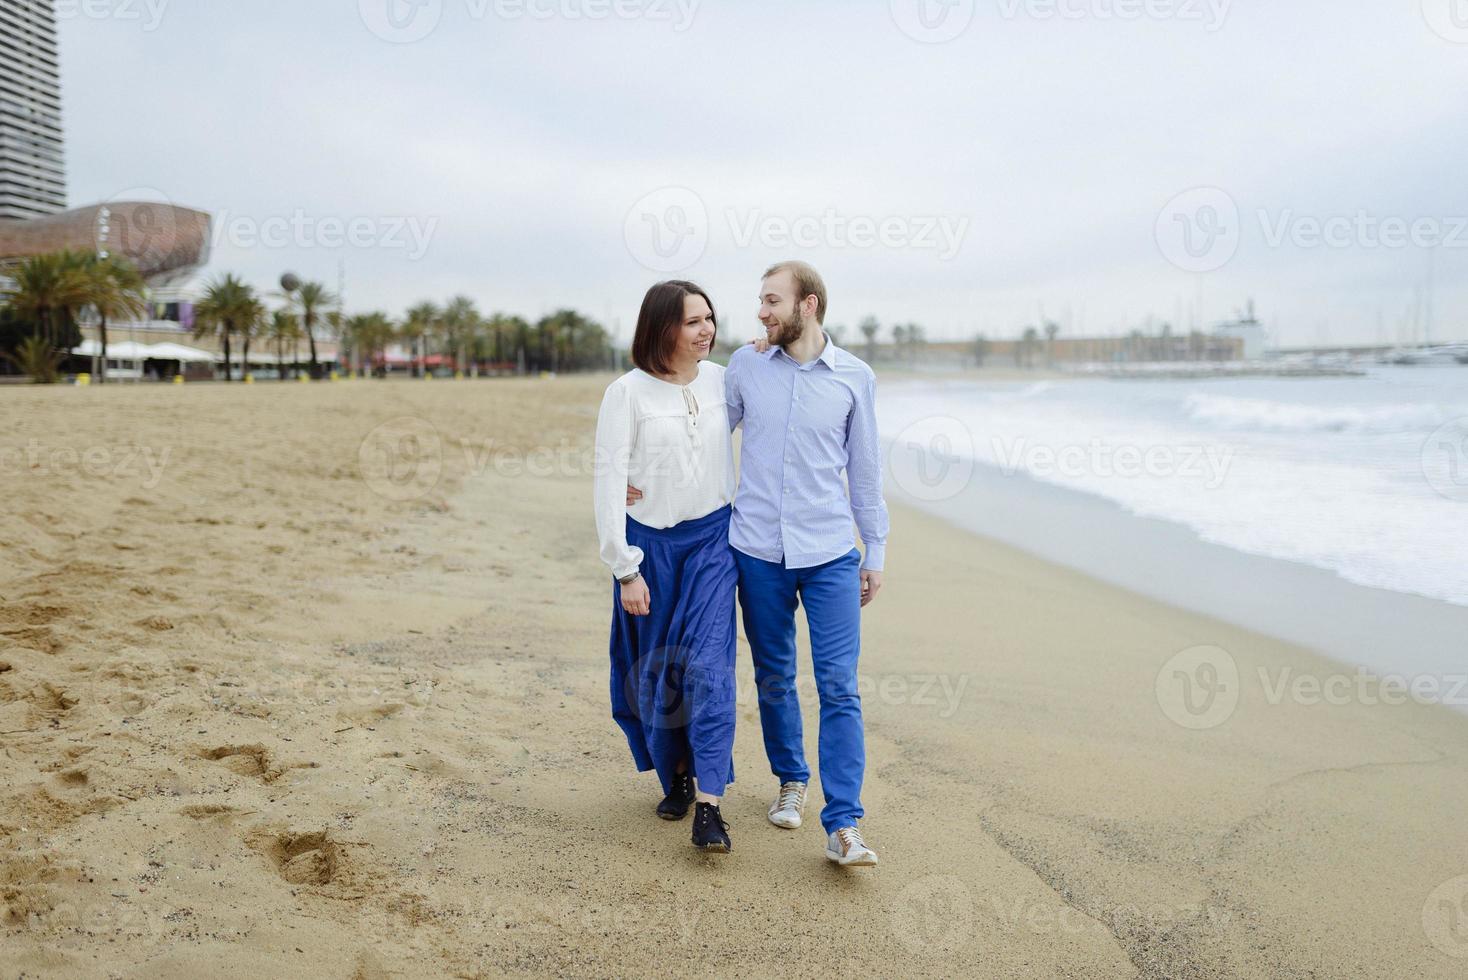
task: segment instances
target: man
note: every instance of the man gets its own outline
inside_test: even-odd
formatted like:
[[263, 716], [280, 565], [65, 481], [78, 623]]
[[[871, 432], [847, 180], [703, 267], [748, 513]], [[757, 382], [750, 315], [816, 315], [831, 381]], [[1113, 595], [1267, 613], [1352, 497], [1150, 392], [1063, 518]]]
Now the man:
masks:
[[[818, 762], [826, 805], [822, 812], [828, 859], [847, 866], [875, 866], [878, 855], [863, 841], [857, 822], [865, 814], [859, 798], [865, 767], [864, 736], [857, 678], [861, 611], [881, 590], [888, 515], [881, 488], [881, 464], [874, 409], [875, 377], [868, 365], [833, 343], [822, 328], [828, 297], [821, 276], [806, 263], [788, 260], [768, 269], [761, 286], [759, 316], [771, 345], [762, 352], [749, 345], [733, 354], [724, 378], [730, 427], [744, 426], [739, 479], [729, 536], [739, 570], [739, 600], [753, 657], [766, 753], [781, 786], [768, 812], [771, 823], [789, 830], [801, 827], [809, 778], [796, 687], [795, 608], [805, 604], [820, 711]], [[867, 547], [864, 559], [854, 544], [853, 522]]]

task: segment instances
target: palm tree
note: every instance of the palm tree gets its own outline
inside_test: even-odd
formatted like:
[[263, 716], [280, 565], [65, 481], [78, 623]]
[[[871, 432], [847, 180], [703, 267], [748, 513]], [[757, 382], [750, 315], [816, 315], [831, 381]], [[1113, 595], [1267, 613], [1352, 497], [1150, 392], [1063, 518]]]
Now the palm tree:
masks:
[[251, 333], [263, 317], [264, 307], [252, 288], [229, 273], [208, 286], [205, 296], [196, 307], [196, 324], [193, 335], [200, 337], [212, 330], [216, 331], [221, 340], [225, 363], [225, 381], [232, 381], [230, 358], [231, 338], [235, 333]]
[[76, 330], [72, 313], [87, 302], [87, 277], [83, 271], [90, 256], [70, 250], [28, 257], [9, 273], [14, 283], [9, 295], [9, 305], [17, 316], [30, 323], [49, 346], [69, 349], [80, 343], [80, 333]]
[[314, 335], [314, 329], [328, 308], [338, 303], [338, 299], [320, 282], [302, 282], [290, 297], [298, 309], [303, 331], [309, 343], [310, 355], [310, 375], [313, 380], [319, 379], [321, 375]]
[[352, 348], [358, 352], [366, 363], [371, 366], [372, 373], [376, 373], [376, 359], [392, 340], [395, 332], [392, 321], [386, 314], [378, 312], [355, 315], [346, 318], [343, 329], [344, 339]]
[[32, 335], [22, 341], [14, 354], [8, 353], [0, 353], [1, 357], [15, 365], [22, 373], [27, 375], [32, 379], [32, 383], [45, 384], [54, 383], [58, 378], [58, 369], [63, 356], [60, 352], [55, 350], [44, 338], [38, 335]]
[[286, 381], [286, 368], [284, 358], [284, 349], [287, 342], [294, 344], [301, 334], [299, 319], [288, 309], [274, 311], [266, 330], [266, 339], [275, 342], [280, 379]]
[[411, 376], [417, 378], [421, 376], [420, 345], [424, 348], [422, 356], [426, 356], [426, 337], [435, 330], [440, 316], [438, 308], [430, 302], [422, 302], [409, 309], [400, 330], [400, 336], [409, 342], [412, 361]]
[[876, 337], [880, 329], [880, 323], [874, 316], [868, 316], [860, 323], [859, 328], [866, 340], [866, 348], [867, 360], [869, 364], [874, 362], [876, 357]]
[[146, 314], [145, 282], [135, 267], [124, 259], [88, 255], [81, 268], [84, 284], [85, 303], [92, 308], [98, 317], [101, 354], [98, 378], [99, 383], [105, 383], [108, 348], [108, 319], [140, 319]]
[[481, 323], [481, 318], [472, 300], [463, 296], [457, 296], [450, 300], [443, 310], [440, 320], [440, 327], [448, 348], [453, 353], [456, 373], [463, 370], [463, 352], [470, 344]]

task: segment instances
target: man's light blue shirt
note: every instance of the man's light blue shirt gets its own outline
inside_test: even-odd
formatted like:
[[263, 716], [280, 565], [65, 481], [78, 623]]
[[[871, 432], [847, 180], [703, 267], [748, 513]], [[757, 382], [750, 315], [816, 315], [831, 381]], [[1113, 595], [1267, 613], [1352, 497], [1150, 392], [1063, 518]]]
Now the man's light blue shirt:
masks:
[[803, 366], [776, 345], [762, 354], [749, 345], [734, 352], [725, 375], [726, 401], [731, 429], [743, 422], [740, 474], [730, 529], [730, 544], [745, 555], [793, 568], [813, 567], [840, 557], [854, 547], [853, 522], [866, 548], [863, 569], [882, 571], [890, 519], [882, 494], [881, 456], [875, 417], [875, 375], [864, 362], [827, 339], [821, 356]]

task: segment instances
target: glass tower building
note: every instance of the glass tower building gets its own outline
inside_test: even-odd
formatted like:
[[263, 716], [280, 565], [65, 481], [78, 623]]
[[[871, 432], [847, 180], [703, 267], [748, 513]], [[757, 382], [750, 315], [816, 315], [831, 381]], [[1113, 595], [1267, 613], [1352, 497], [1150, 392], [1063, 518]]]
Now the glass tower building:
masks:
[[59, 68], [53, 0], [0, 0], [0, 219], [27, 219], [59, 212], [66, 207], [66, 196]]

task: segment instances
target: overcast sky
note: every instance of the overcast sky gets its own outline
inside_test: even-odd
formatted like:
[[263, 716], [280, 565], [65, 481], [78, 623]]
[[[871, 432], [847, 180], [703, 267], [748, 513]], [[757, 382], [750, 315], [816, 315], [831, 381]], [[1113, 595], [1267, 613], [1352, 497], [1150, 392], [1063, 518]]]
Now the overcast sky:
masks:
[[1185, 328], [1222, 320], [1252, 297], [1280, 343], [1401, 341], [1431, 306], [1434, 339], [1468, 339], [1468, 0], [580, 0], [86, 0], [59, 3], [71, 205], [118, 197], [159, 197], [215, 213], [217, 241], [208, 275], [231, 271], [266, 289], [287, 269], [334, 285], [344, 261], [348, 309], [400, 312], [412, 302], [466, 293], [484, 308], [534, 316], [571, 305], [629, 334], [645, 287], [674, 273], [708, 286], [727, 329], [750, 336], [759, 275], [771, 260], [801, 256], [821, 268], [832, 292], [828, 323], [920, 322], [932, 338], [1009, 337], [1044, 315], [1074, 334], [1121, 334], [1151, 315]]

